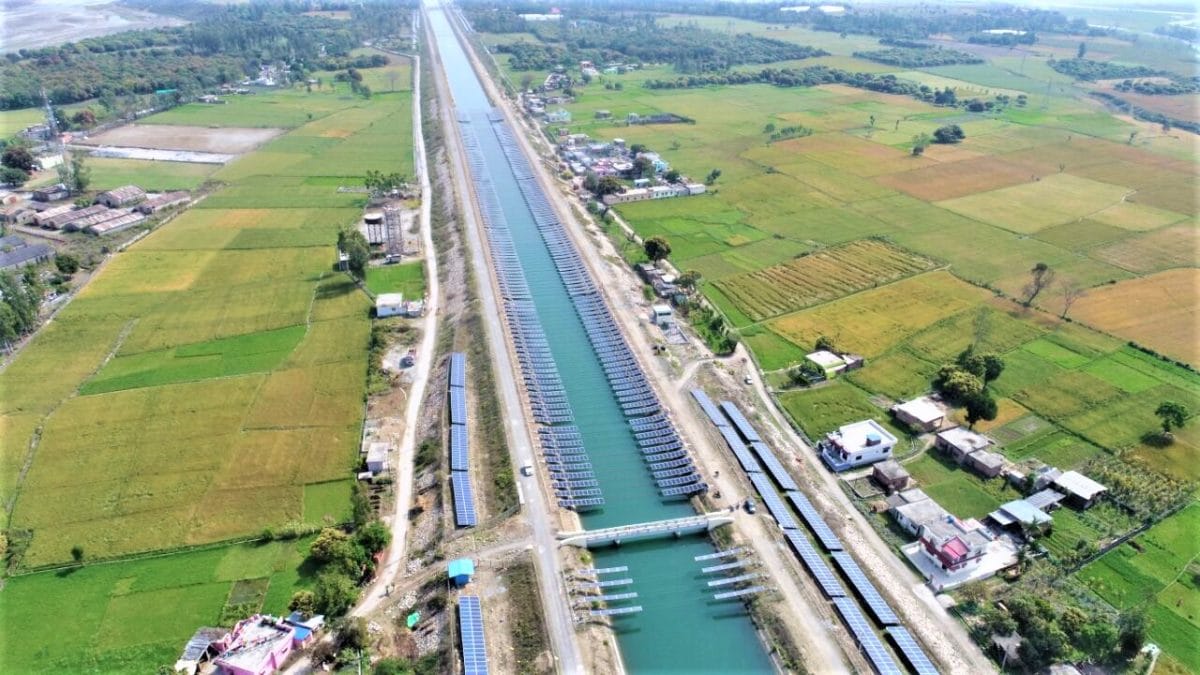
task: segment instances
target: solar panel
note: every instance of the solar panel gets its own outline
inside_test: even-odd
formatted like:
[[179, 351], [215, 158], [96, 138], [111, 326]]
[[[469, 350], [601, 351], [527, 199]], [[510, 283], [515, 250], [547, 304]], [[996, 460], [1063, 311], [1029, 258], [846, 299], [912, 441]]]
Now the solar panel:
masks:
[[830, 568], [826, 564], [821, 556], [811, 545], [803, 534], [798, 530], [785, 530], [784, 534], [796, 554], [802, 561], [814, 580], [827, 596], [831, 598], [845, 597], [845, 591]]
[[904, 658], [918, 675], [939, 675], [936, 668], [908, 630], [902, 626], [888, 627], [888, 633]]
[[449, 373], [449, 385], [452, 387], [466, 387], [466, 363], [465, 354], [457, 352], [450, 354]]
[[703, 390], [699, 389], [692, 389], [691, 394], [702, 410], [713, 424], [718, 427], [728, 426], [728, 422], [721, 414], [717, 407]]
[[468, 473], [464, 471], [452, 471], [451, 476], [456, 526], [465, 527], [477, 525], [477, 520], [473, 493]]
[[900, 621], [886, 601], [849, 553], [843, 552], [834, 552], [832, 556], [836, 564], [840, 568], [852, 587], [856, 590], [870, 611], [883, 626], [900, 625]]
[[843, 550], [843, 546], [839, 539], [828, 526], [805, 495], [798, 491], [788, 491], [787, 496], [824, 548], [828, 551], [838, 551]]
[[717, 427], [719, 431], [725, 439], [731, 450], [744, 470], [749, 474], [762, 473], [763, 469], [745, 445], [732, 427], [728, 426]]
[[900, 668], [887, 650], [861, 612], [853, 599], [844, 597], [832, 599], [848, 628], [875, 671], [881, 675], [904, 675], [904, 670]]
[[480, 599], [475, 596], [459, 596], [458, 614], [463, 656], [463, 675], [488, 675], [489, 671], [483, 625]]
[[760, 441], [753, 441], [750, 445], [779, 485], [784, 490], [798, 490], [798, 487], [782, 463], [771, 449], [764, 443]]
[[465, 389], [455, 387], [449, 389], [450, 417], [451, 424], [467, 424], [467, 417], [466, 394]]
[[451, 467], [452, 471], [465, 471], [469, 470], [468, 434], [466, 425], [451, 425], [450, 432], [450, 445]]
[[753, 428], [737, 406], [733, 402], [725, 401], [719, 405], [738, 430], [747, 441], [762, 441], [761, 437]]
[[761, 473], [752, 473], [748, 475], [761, 497], [768, 510], [783, 529], [798, 529], [798, 525], [765, 474]]

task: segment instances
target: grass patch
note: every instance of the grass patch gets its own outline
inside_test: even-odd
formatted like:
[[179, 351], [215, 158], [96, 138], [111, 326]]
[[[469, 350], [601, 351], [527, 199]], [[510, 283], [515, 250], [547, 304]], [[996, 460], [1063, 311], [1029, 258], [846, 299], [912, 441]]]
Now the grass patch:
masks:
[[384, 293], [403, 293], [405, 298], [416, 299], [424, 297], [425, 291], [425, 279], [423, 263], [419, 260], [395, 265], [374, 266], [367, 268], [366, 284], [369, 291], [376, 295]]

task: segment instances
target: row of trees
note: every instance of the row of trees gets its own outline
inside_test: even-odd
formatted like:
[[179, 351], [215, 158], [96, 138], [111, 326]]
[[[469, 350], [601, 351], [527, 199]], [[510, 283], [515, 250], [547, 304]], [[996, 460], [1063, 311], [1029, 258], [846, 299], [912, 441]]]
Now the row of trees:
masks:
[[391, 540], [391, 531], [377, 519], [365, 523], [352, 532], [336, 527], [328, 527], [322, 530], [310, 547], [309, 556], [320, 568], [313, 590], [296, 591], [289, 604], [289, 610], [300, 612], [307, 617], [316, 614], [337, 617], [345, 614], [357, 602], [360, 581], [374, 573], [374, 556], [388, 546]]
[[853, 56], [881, 63], [907, 68], [914, 68], [961, 64], [977, 64], [985, 62], [982, 58], [969, 53], [956, 50], [937, 47], [932, 48], [925, 46], [920, 48], [906, 47], [894, 47], [887, 49], [855, 52]]
[[1080, 57], [1072, 59], [1051, 59], [1047, 63], [1050, 67], [1059, 72], [1079, 80], [1089, 81], [1119, 79], [1154, 77], [1171, 77], [1170, 73], [1143, 66], [1132, 66], [1103, 61], [1097, 61]]
[[27, 268], [24, 274], [18, 275], [11, 272], [0, 273], [0, 343], [8, 344], [13, 342], [22, 336], [32, 331], [37, 327], [38, 313], [42, 295], [42, 290], [34, 268]]

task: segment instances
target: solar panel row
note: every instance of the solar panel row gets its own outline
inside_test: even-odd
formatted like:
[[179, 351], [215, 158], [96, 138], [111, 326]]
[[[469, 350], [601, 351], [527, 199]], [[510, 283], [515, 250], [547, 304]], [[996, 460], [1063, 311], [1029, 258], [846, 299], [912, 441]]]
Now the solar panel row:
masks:
[[888, 634], [904, 658], [917, 675], [939, 675], [936, 668], [907, 629], [899, 626], [888, 628]]
[[788, 491], [787, 496], [808, 526], [827, 551], [839, 551], [844, 549], [840, 540], [828, 526], [807, 497], [799, 491]]
[[793, 479], [777, 456], [764, 442], [754, 441], [749, 444], [780, 487], [786, 491], [799, 489]]
[[725, 401], [720, 404], [721, 409], [734, 425], [746, 441], [750, 442], [762, 440], [757, 431], [753, 428], [737, 406], [733, 402]]
[[473, 492], [468, 472], [462, 471], [451, 471], [451, 478], [456, 526], [461, 527], [472, 527], [477, 525], [477, 517]]
[[853, 599], [843, 597], [832, 600], [837, 609], [860, 648], [875, 671], [881, 675], [904, 675], [904, 671], [894, 660], [861, 612]]
[[834, 574], [817, 551], [811, 545], [803, 533], [798, 530], [788, 530], [784, 533], [795, 554], [801, 559], [810, 574], [828, 597], [833, 598], [844, 597], [846, 593]]
[[901, 623], [895, 613], [849, 553], [843, 552], [834, 552], [831, 557], [871, 612], [880, 623], [885, 626], [893, 626]]
[[748, 476], [761, 497], [769, 512], [784, 530], [797, 530], [799, 526], [782, 500], [771, 484], [769, 478], [764, 473], [752, 473]]
[[449, 367], [449, 386], [454, 387], [466, 387], [466, 363], [465, 354], [460, 352], [454, 352], [450, 354]]
[[463, 675], [488, 675], [489, 670], [480, 599], [475, 596], [459, 596], [458, 615], [463, 658]]

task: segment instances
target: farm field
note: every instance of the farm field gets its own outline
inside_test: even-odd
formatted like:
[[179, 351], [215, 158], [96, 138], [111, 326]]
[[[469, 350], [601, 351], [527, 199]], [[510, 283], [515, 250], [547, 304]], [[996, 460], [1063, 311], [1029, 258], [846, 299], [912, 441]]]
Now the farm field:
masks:
[[179, 190], [193, 190], [201, 185], [218, 169], [220, 165], [195, 163], [154, 161], [90, 157], [85, 161], [92, 172], [92, 190], [106, 190], [130, 184], [137, 185], [150, 192], [159, 192]]
[[375, 266], [368, 268], [366, 281], [367, 289], [373, 294], [377, 295], [383, 293], [402, 293], [406, 299], [421, 299], [425, 293], [425, 279], [423, 269], [423, 265], [419, 260], [413, 262], [382, 266]]
[[1200, 349], [1196, 334], [1199, 279], [1195, 266], [1182, 269], [1165, 271], [1146, 277], [1096, 289], [1080, 300], [1073, 313], [1078, 320], [1093, 326], [1139, 343], [1192, 364], [1200, 364]]
[[[14, 499], [9, 531], [29, 533], [20, 568], [27, 570], [69, 561], [72, 546], [81, 546], [90, 561], [255, 536], [269, 527], [347, 517], [350, 471], [357, 460], [364, 390], [369, 301], [351, 282], [333, 270], [335, 233], [362, 215], [363, 195], [336, 191], [340, 184], [355, 184], [365, 169], [411, 172], [411, 98], [407, 92], [350, 99], [342, 86], [307, 93], [298, 88], [233, 98], [229, 105], [176, 109], [138, 124], [169, 139], [175, 121], [196, 127], [187, 115], [211, 115], [202, 125], [299, 127], [267, 144], [287, 149], [287, 164], [263, 160], [267, 148], [245, 155], [216, 173], [226, 186], [115, 258], [0, 375], [0, 428], [4, 429], [3, 500]], [[282, 110], [271, 125], [252, 124], [249, 116]], [[150, 596], [121, 596], [126, 614]], [[210, 621], [188, 610], [179, 621], [191, 626]], [[275, 135], [271, 129], [252, 129], [255, 138]], [[28, 459], [31, 467], [18, 483], [18, 472]], [[11, 597], [4, 604], [24, 612]], [[90, 566], [70, 579], [85, 578]]]
[[100, 146], [123, 146], [156, 149], [182, 150], [217, 153], [238, 154], [247, 152], [278, 135], [282, 130], [270, 128], [242, 128], [223, 126], [219, 128], [179, 125], [130, 124], [111, 129], [81, 141], [80, 144]]
[[22, 630], [5, 630], [0, 636], [0, 670], [7, 672], [152, 672], [175, 661], [187, 640], [200, 625], [221, 625], [223, 608], [245, 597], [264, 611], [284, 613], [293, 592], [313, 585], [312, 570], [305, 562], [312, 536], [297, 540], [231, 545], [138, 560], [82, 567], [69, 573], [43, 572], [6, 579], [5, 602], [0, 604], [0, 622], [9, 627], [21, 626]]

